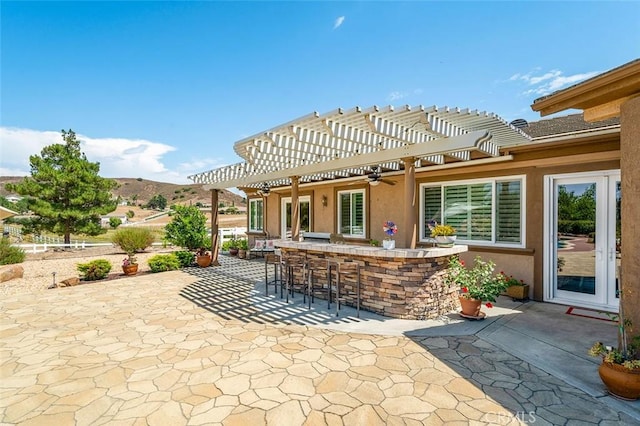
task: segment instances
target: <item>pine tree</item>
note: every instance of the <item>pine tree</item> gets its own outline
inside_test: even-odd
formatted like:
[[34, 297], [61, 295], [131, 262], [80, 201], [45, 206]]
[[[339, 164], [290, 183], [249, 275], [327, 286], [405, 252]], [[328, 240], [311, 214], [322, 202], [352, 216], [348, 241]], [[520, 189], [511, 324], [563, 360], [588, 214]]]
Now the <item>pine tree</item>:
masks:
[[80, 143], [72, 130], [61, 132], [65, 144], [54, 144], [43, 148], [40, 156], [36, 155], [30, 156], [31, 176], [25, 178], [19, 183], [6, 185], [8, 190], [29, 197], [29, 208], [36, 216], [31, 222], [31, 229], [35, 231], [47, 230], [58, 235], [64, 235], [65, 244], [70, 244], [70, 234], [98, 235], [107, 231], [100, 225], [100, 216], [116, 210], [117, 200], [112, 198], [111, 191], [117, 187], [116, 181], [98, 176], [100, 166], [98, 162], [94, 163], [87, 160], [85, 154], [81, 152]]

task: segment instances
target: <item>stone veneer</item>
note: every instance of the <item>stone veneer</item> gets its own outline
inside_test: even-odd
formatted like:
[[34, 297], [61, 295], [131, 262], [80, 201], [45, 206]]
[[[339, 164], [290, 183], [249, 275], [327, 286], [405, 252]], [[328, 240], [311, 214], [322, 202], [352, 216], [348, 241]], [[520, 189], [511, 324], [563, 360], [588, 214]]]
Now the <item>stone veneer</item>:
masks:
[[[433, 319], [459, 308], [458, 289], [445, 285], [442, 278], [450, 256], [467, 250], [467, 246], [455, 246], [451, 248], [403, 249], [385, 250], [381, 248], [347, 245], [284, 241], [279, 241], [275, 243], [282, 251], [283, 255], [292, 254], [303, 255], [308, 259], [314, 258], [356, 262], [360, 265], [361, 283], [361, 309], [371, 311], [389, 317], [404, 319]], [[355, 275], [345, 275], [341, 281], [341, 295], [343, 290], [350, 293], [355, 293]], [[297, 280], [302, 279], [302, 271], [298, 270], [293, 273]], [[348, 298], [346, 305], [355, 306], [355, 299]]]

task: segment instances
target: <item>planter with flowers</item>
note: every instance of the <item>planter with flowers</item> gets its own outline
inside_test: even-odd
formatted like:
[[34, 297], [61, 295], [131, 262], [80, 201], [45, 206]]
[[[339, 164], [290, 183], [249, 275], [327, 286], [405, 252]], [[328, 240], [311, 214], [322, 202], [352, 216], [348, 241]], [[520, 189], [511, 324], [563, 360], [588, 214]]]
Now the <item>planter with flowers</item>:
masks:
[[508, 286], [503, 294], [515, 300], [523, 300], [528, 299], [529, 295], [529, 285], [525, 284], [523, 280], [519, 280], [513, 277], [512, 275], [508, 276], [502, 272], [499, 273], [502, 275], [502, 279], [506, 282]]
[[136, 263], [136, 258], [132, 255], [134, 254], [129, 254], [128, 258], [123, 259], [122, 266], [123, 272], [124, 274], [129, 276], [136, 275], [138, 270], [138, 263]]
[[434, 220], [433, 224], [429, 224], [429, 228], [431, 232], [430, 236], [435, 239], [436, 242], [439, 247], [452, 247], [455, 242], [457, 237], [455, 228], [449, 225], [438, 224]]
[[398, 231], [396, 224], [392, 221], [385, 221], [383, 225], [383, 230], [387, 236], [383, 242], [383, 249], [395, 249], [395, 240], [392, 238]]
[[500, 295], [508, 286], [503, 274], [493, 275], [495, 264], [491, 261], [485, 261], [479, 256], [475, 257], [473, 268], [466, 268], [464, 262], [460, 260], [458, 256], [450, 258], [449, 267], [445, 276], [445, 284], [459, 286], [460, 290], [459, 298], [462, 309], [461, 315], [466, 318], [481, 319], [486, 316], [481, 310], [482, 303], [485, 303], [486, 307], [493, 308], [492, 302], [496, 302], [496, 297]]
[[207, 267], [211, 265], [212, 259], [209, 253], [205, 247], [200, 247], [196, 252], [196, 260], [197, 264], [201, 267]]
[[618, 347], [606, 346], [599, 342], [595, 343], [589, 350], [590, 356], [602, 356], [602, 362], [598, 371], [601, 379], [611, 394], [620, 398], [630, 400], [636, 400], [640, 398], [640, 336], [635, 336], [630, 343], [627, 334], [627, 327], [631, 327], [631, 321], [623, 317], [622, 312], [622, 300], [620, 300], [620, 311], [616, 318], [618, 322]]

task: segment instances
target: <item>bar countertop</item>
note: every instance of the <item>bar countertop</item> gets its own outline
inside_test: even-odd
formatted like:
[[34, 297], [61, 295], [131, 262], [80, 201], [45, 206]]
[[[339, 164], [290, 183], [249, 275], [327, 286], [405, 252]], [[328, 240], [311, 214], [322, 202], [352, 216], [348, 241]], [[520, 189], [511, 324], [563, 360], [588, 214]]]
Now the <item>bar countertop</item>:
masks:
[[354, 256], [364, 256], [390, 258], [433, 258], [445, 256], [449, 256], [468, 251], [467, 245], [456, 245], [447, 248], [433, 247], [428, 247], [413, 249], [400, 248], [390, 249], [384, 249], [380, 247], [365, 246], [361, 245], [335, 244], [319, 242], [309, 242], [303, 241], [297, 242], [289, 240], [277, 240], [273, 242], [275, 246], [281, 248], [342, 254]]

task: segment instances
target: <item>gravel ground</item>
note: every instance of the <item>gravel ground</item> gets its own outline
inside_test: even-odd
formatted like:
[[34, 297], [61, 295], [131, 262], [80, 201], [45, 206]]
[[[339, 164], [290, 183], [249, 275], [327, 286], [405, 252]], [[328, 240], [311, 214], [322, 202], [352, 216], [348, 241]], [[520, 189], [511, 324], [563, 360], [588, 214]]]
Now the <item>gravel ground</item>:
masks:
[[[117, 247], [98, 247], [85, 249], [74, 249], [63, 251], [50, 251], [34, 254], [28, 253], [25, 262], [18, 264], [24, 268], [23, 278], [11, 280], [0, 284], [0, 295], [10, 295], [43, 291], [57, 291], [47, 289], [53, 282], [53, 272], [57, 273], [54, 279], [59, 282], [68, 278], [79, 277], [76, 265], [96, 259], [105, 259], [111, 262], [112, 266], [109, 279], [124, 277], [121, 268], [122, 261], [127, 255]], [[136, 255], [139, 266], [138, 273], [144, 273], [149, 271], [147, 260], [157, 254], [174, 252], [177, 248], [167, 248], [157, 247]]]

